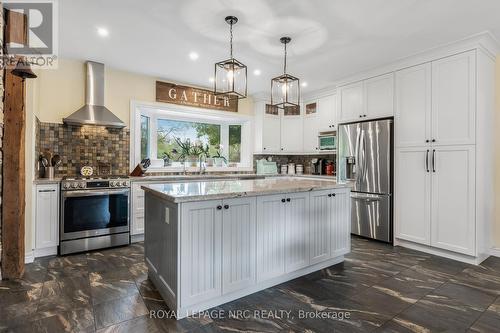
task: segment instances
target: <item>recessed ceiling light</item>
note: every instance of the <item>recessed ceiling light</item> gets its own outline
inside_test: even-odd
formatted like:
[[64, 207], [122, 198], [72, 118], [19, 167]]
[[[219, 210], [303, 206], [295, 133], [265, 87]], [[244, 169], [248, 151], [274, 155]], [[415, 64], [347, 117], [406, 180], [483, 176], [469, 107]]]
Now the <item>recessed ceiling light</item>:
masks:
[[301, 85], [303, 87], [307, 87], [308, 85], [308, 83], [306, 82], [302, 82]]
[[254, 75], [257, 76], [261, 75], [261, 70], [259, 69], [255, 69], [253, 72]]
[[190, 52], [189, 54], [189, 58], [194, 61], [198, 59], [199, 57], [198, 53], [194, 52]]
[[210, 77], [209, 80], [209, 82], [213, 83], [215, 81], [214, 77]]
[[98, 27], [97, 30], [98, 35], [102, 37], [106, 37], [109, 36], [109, 32], [108, 29], [107, 29], [103, 27]]

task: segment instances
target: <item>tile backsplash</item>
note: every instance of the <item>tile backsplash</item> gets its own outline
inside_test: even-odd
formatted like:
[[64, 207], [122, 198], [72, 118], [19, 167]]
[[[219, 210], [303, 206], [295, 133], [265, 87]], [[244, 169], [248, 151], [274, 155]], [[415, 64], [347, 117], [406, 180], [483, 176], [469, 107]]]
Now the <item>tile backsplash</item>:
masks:
[[128, 129], [109, 129], [104, 127], [91, 125], [77, 126], [54, 123], [49, 123], [41, 122], [37, 119], [35, 139], [35, 150], [38, 163], [38, 156], [48, 151], [54, 154], [60, 154], [62, 162], [55, 172], [55, 177], [72, 176], [79, 175], [81, 166], [85, 165], [89, 165], [93, 167], [96, 174], [99, 163], [109, 163], [111, 166], [111, 174], [129, 174], [129, 138], [130, 134]]
[[278, 166], [278, 173], [280, 172], [279, 165], [281, 165], [289, 163], [302, 164], [304, 168], [304, 174], [311, 174], [311, 160], [317, 158], [317, 159], [322, 158], [332, 162], [336, 164], [336, 154], [329, 154], [307, 155], [261, 155], [255, 154], [253, 157], [253, 166], [256, 171], [256, 164], [257, 160], [264, 159], [271, 157], [272, 161], [277, 162]]

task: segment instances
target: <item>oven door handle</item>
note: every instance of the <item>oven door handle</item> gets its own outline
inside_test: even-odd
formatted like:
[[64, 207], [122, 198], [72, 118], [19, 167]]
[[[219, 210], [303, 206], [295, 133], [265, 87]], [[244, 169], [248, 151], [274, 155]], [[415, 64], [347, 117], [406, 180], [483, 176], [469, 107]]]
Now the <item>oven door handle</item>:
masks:
[[98, 191], [90, 190], [72, 191], [68, 191], [64, 192], [63, 196], [66, 197], [77, 197], [98, 196], [103, 196], [113, 194], [127, 194], [129, 193], [129, 189], [124, 189], [126, 190], [114, 190]]

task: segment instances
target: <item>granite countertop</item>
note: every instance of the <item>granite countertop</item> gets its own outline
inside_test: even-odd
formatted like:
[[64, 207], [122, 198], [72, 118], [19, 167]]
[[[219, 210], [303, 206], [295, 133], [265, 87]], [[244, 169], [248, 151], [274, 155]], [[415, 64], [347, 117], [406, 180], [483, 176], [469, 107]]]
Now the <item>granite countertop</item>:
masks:
[[332, 180], [314, 179], [309, 179], [297, 177], [273, 177], [264, 179], [201, 181], [180, 182], [161, 184], [145, 184], [140, 187], [145, 190], [166, 200], [177, 203], [183, 202], [233, 198], [245, 196], [253, 196], [275, 194], [301, 192], [316, 190], [342, 188], [350, 187], [350, 184], [338, 183]]
[[56, 177], [51, 179], [49, 178], [38, 178], [33, 180], [33, 183], [36, 184], [57, 184], [61, 182], [62, 178], [58, 177]]
[[248, 174], [235, 174], [210, 173], [206, 174], [190, 174], [184, 175], [182, 174], [150, 176], [136, 177], [130, 177], [131, 182], [140, 182], [163, 181], [169, 181], [192, 180], [215, 179], [229, 179], [236, 178], [234, 179], [249, 178], [247, 179], [264, 178], [266, 175]]

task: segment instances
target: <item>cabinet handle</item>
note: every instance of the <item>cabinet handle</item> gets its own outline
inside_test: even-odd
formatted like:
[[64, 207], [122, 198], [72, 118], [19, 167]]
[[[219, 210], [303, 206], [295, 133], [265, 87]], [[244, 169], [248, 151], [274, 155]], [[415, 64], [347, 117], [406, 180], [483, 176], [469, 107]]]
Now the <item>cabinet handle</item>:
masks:
[[432, 164], [433, 173], [434, 172], [436, 172], [435, 165], [435, 154], [436, 150], [434, 149], [433, 149]]
[[218, 209], [216, 210], [221, 210], [222, 208], [221, 204], [220, 206], [219, 204], [216, 208]]
[[283, 150], [283, 148], [280, 149]]
[[424, 141], [427, 143], [429, 143], [431, 141], [427, 139], [427, 140]]
[[289, 202], [292, 200], [289, 198], [287, 198], [286, 201]]
[[428, 164], [429, 160], [429, 150], [427, 150], [426, 153], [426, 172], [429, 172], [429, 162]]
[[432, 139], [433, 144], [435, 142], [437, 141], [434, 139]]
[[265, 146], [263, 149], [264, 150], [266, 150]]
[[224, 209], [229, 209], [229, 205], [224, 205]]
[[49, 189], [45, 190], [38, 190], [38, 192], [54, 192], [57, 190], [53, 189]]
[[334, 197], [337, 195], [334, 193], [331, 194], [333, 198]]
[[332, 194], [328, 194], [328, 197], [332, 197]]
[[364, 116], [360, 115], [359, 114], [359, 118], [362, 118]]
[[363, 114], [363, 117], [367, 117], [366, 113], [364, 116]]
[[284, 198], [280, 200], [282, 201], [280, 202], [285, 203], [286, 199], [285, 200]]

